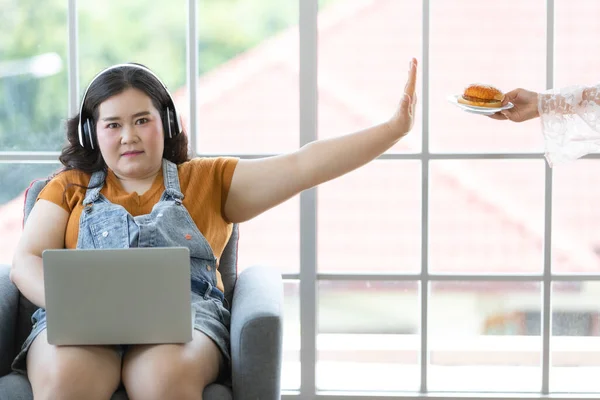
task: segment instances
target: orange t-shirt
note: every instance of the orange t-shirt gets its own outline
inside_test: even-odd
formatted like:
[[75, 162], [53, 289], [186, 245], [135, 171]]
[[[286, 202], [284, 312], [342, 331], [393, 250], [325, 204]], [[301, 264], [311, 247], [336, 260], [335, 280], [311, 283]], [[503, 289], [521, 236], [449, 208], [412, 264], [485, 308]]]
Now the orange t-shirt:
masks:
[[[232, 224], [225, 219], [223, 212], [235, 168], [239, 159], [231, 157], [217, 157], [213, 158], [196, 158], [177, 166], [181, 192], [184, 194], [183, 204], [211, 247], [215, 256], [219, 260], [232, 233]], [[65, 234], [65, 247], [69, 249], [77, 248], [80, 218], [83, 208], [82, 204], [91, 175], [77, 170], [69, 170], [57, 174], [43, 189], [37, 197], [57, 204], [70, 213]], [[112, 203], [121, 205], [133, 216], [148, 214], [159, 200], [165, 189], [162, 170], [157, 176], [150, 189], [140, 196], [136, 192], [128, 193], [123, 189], [117, 177], [109, 169], [105, 183], [100, 192]], [[223, 292], [224, 288], [221, 276], [217, 269], [217, 287]]]

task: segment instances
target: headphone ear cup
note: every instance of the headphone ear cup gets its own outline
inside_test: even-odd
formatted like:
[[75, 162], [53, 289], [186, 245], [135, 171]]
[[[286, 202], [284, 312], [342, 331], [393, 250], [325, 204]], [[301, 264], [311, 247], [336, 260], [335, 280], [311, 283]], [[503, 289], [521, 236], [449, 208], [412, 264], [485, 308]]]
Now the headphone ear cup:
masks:
[[87, 149], [92, 149], [92, 151], [95, 147], [94, 138], [93, 123], [90, 119], [86, 119], [84, 123], [83, 124], [83, 142], [84, 140], [83, 146]]
[[173, 111], [166, 107], [165, 117], [163, 120], [164, 129], [165, 133], [165, 139], [168, 138], [170, 139], [175, 137], [178, 135], [179, 131], [177, 127], [176, 117]]

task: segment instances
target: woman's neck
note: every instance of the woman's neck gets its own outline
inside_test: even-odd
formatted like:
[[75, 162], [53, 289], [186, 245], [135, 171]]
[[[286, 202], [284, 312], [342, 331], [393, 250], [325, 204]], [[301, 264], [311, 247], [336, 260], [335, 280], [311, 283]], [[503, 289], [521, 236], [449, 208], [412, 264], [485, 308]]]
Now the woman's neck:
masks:
[[146, 176], [138, 178], [132, 178], [115, 175], [115, 176], [120, 183], [122, 187], [127, 193], [131, 193], [135, 192], [141, 196], [150, 189], [160, 171], [160, 168], [159, 170]]

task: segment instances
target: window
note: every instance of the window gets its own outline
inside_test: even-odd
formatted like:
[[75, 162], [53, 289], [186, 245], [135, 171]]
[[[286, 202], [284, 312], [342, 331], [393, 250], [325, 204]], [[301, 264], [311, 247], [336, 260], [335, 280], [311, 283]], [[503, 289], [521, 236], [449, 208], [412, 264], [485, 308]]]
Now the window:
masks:
[[[10, 0], [3, 2], [0, 23], [3, 28], [0, 43], [0, 151], [58, 151], [62, 144], [62, 121], [67, 115], [68, 98], [67, 93], [67, 5], [65, 1], [50, 0], [41, 8], [35, 0]], [[4, 184], [6, 175], [1, 175], [0, 180]]]
[[[597, 330], [598, 312], [570, 311], [553, 311], [552, 318], [552, 332], [554, 336], [598, 336]], [[539, 335], [541, 332], [540, 312], [524, 312], [524, 335]]]
[[132, 61], [144, 63], [159, 74], [173, 94], [195, 152], [199, 156], [228, 155], [252, 158], [292, 151], [313, 140], [334, 137], [381, 122], [393, 112], [403, 88], [408, 59], [419, 58], [418, 117], [412, 132], [377, 160], [360, 169], [299, 196], [241, 226], [239, 267], [262, 263], [279, 269], [285, 278], [285, 327], [282, 384], [285, 400], [300, 398], [424, 398], [436, 396], [452, 399], [499, 397], [525, 392], [525, 396], [600, 393], [600, 305], [600, 224], [598, 154], [552, 170], [545, 164], [538, 120], [514, 125], [463, 113], [446, 100], [475, 80], [493, 84], [506, 91], [519, 86], [538, 91], [548, 87], [597, 82], [599, 69], [600, 3], [594, 0], [479, 1], [325, 0], [274, 2], [263, 0], [178, 0], [150, 5], [147, 0], [87, 2], [7, 0], [0, 19], [0, 143], [0, 263], [10, 263], [21, 227], [23, 194], [32, 180], [53, 174], [60, 166], [56, 160], [64, 139], [64, 121], [77, 110], [83, 90], [97, 71], [111, 64]]

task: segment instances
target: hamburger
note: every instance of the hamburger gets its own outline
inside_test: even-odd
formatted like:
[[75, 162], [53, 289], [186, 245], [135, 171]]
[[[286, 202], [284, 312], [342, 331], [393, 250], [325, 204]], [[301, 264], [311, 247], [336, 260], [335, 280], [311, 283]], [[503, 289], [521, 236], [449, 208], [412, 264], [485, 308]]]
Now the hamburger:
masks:
[[471, 106], [495, 108], [501, 107], [504, 94], [498, 89], [490, 85], [478, 84], [472, 84], [465, 88], [464, 93], [457, 99], [459, 103]]

